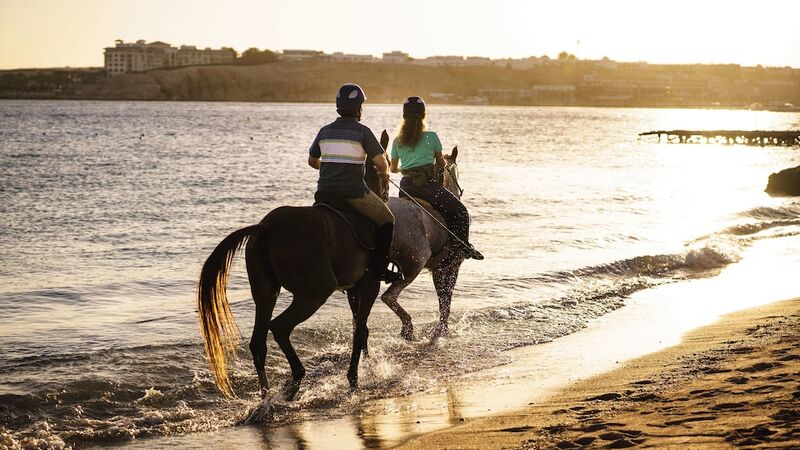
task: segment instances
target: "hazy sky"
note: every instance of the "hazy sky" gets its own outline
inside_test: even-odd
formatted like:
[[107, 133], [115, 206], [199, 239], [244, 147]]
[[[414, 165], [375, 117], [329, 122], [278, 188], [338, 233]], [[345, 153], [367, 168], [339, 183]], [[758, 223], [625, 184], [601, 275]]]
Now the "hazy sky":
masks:
[[284, 1], [262, 0], [231, 0], [224, 2], [201, 0], [0, 0], [0, 68], [80, 66], [103, 66], [102, 47], [113, 46], [114, 39], [155, 41], [213, 47], [230, 46], [240, 52], [249, 47], [274, 49], [303, 48], [380, 55], [383, 51], [404, 50], [416, 57], [451, 55], [502, 57], [556, 56], [562, 49], [591, 60], [606, 56], [619, 61], [646, 61], [656, 63], [735, 63], [746, 65], [792, 66], [800, 69], [800, 0], [719, 1], [699, 0], [646, 1], [552, 0], [548, 1], [494, 0], [481, 2], [461, 0], [302, 0]]

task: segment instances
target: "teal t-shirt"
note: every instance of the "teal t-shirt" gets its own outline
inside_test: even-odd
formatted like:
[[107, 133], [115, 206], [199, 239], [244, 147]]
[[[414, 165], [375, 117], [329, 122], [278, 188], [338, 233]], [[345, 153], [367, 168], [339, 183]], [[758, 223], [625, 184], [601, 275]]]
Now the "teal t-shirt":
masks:
[[429, 164], [435, 163], [435, 153], [441, 153], [442, 149], [442, 145], [436, 133], [432, 131], [426, 131], [421, 134], [420, 138], [415, 146], [400, 145], [397, 139], [394, 140], [391, 151], [391, 159], [400, 159], [400, 165], [402, 169], [408, 169]]

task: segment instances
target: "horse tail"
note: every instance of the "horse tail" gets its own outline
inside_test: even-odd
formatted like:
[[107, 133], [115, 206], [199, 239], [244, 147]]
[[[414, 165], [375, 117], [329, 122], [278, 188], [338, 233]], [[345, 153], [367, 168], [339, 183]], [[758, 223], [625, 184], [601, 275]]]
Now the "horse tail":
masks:
[[213, 251], [204, 264], [200, 274], [197, 290], [197, 303], [200, 327], [204, 338], [204, 345], [209, 365], [217, 385], [221, 392], [228, 397], [234, 397], [227, 371], [225, 353], [234, 354], [240, 342], [239, 330], [233, 317], [226, 294], [226, 288], [230, 270], [237, 251], [242, 248], [251, 237], [262, 230], [262, 224], [257, 224], [240, 229], [227, 236]]

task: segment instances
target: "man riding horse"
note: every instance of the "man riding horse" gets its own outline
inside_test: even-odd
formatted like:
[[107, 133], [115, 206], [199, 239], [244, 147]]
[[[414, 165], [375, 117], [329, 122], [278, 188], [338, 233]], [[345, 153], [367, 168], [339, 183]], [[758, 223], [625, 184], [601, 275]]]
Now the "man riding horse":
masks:
[[376, 226], [375, 246], [372, 258], [367, 271], [378, 279], [390, 284], [402, 280], [402, 274], [388, 270], [389, 257], [394, 227], [394, 216], [384, 201], [367, 187], [364, 181], [366, 159], [369, 158], [374, 164], [381, 182], [386, 186], [389, 180], [388, 165], [383, 148], [369, 128], [360, 123], [363, 102], [367, 99], [363, 89], [355, 83], [347, 83], [339, 88], [336, 98], [337, 111], [340, 116], [333, 122], [322, 127], [318, 133], [309, 150], [308, 164], [319, 171], [316, 199], [335, 198], [342, 199]]
[[[440, 221], [412, 202], [391, 197], [392, 213], [371, 187], [381, 180], [386, 185], [388, 165], [384, 150], [388, 135], [379, 143], [369, 129], [359, 123], [364, 94], [360, 87], [350, 84], [340, 87], [337, 103], [340, 118], [321, 129], [310, 149], [309, 164], [320, 170], [317, 198], [359, 211], [379, 226], [373, 253], [353, 233], [353, 227], [338, 213], [329, 208], [282, 206], [270, 211], [260, 222], [233, 231], [216, 246], [203, 265], [197, 287], [198, 315], [209, 365], [219, 390], [229, 396], [235, 395], [227, 369], [227, 357], [238, 352], [240, 335], [226, 294], [228, 278], [238, 250], [244, 249], [249, 283], [255, 309], [253, 329], [249, 344], [262, 396], [269, 392], [266, 369], [267, 336], [270, 332], [290, 365], [291, 376], [282, 389], [285, 398], [291, 400], [297, 394], [306, 371], [290, 339], [292, 331], [316, 312], [336, 290], [346, 290], [354, 325], [350, 362], [346, 376], [352, 389], [358, 387], [358, 368], [361, 354], [366, 352], [369, 332], [367, 322], [382, 280], [392, 283], [381, 299], [403, 320], [402, 335], [409, 340], [414, 332], [411, 319], [397, 302], [397, 295], [426, 268], [430, 269], [439, 300], [440, 320], [434, 336], [446, 333], [452, 293], [464, 254], [456, 251], [452, 258], [437, 258], [448, 248], [449, 230], [442, 228]], [[450, 155], [445, 155], [444, 186], [459, 198], [456, 159], [458, 153], [455, 147]], [[387, 270], [388, 253], [393, 237], [398, 241], [393, 256], [405, 270], [406, 278]], [[281, 289], [292, 293], [290, 304], [274, 318], [273, 313]], [[380, 175], [376, 177], [366, 164], [368, 155]], [[394, 215], [403, 218], [397, 222], [398, 236], [394, 236]]]

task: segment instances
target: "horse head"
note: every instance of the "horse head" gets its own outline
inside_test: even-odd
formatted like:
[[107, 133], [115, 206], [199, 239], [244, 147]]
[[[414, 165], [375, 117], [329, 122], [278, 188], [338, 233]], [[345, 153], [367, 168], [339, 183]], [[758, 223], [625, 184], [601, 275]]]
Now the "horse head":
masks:
[[460, 186], [458, 179], [458, 166], [457, 164], [458, 148], [456, 145], [450, 155], [443, 155], [446, 163], [443, 178], [443, 186], [458, 198], [462, 197], [464, 191]]
[[[372, 160], [368, 158], [365, 164], [365, 171], [364, 180], [370, 190], [374, 192], [385, 201], [388, 199], [389, 191], [388, 182], [381, 183], [374, 164]], [[384, 151], [384, 155], [387, 161], [387, 165], [389, 162], [389, 158], [385, 151], [389, 142], [389, 137], [387, 131], [385, 130], [381, 133], [380, 143]]]

